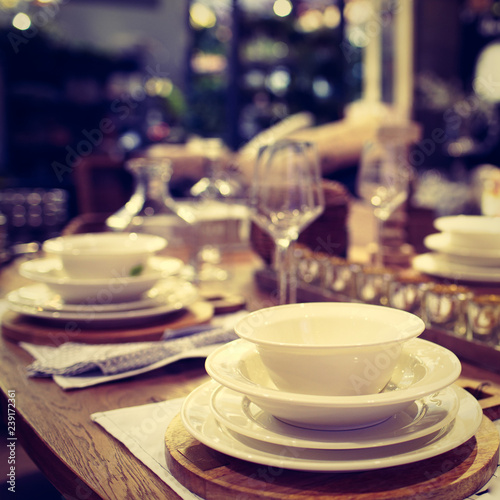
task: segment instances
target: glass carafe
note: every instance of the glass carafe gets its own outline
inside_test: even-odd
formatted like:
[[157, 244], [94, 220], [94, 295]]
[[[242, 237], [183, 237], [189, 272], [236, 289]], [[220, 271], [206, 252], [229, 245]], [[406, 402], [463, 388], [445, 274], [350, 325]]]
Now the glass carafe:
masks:
[[131, 172], [135, 180], [135, 190], [129, 201], [119, 210], [108, 218], [106, 222], [108, 228], [115, 231], [127, 231], [140, 232], [159, 235], [167, 239], [169, 248], [190, 245], [191, 234], [192, 214], [184, 209], [170, 196], [169, 183], [171, 177], [172, 169], [170, 160], [165, 158], [133, 158], [126, 163], [126, 169]]

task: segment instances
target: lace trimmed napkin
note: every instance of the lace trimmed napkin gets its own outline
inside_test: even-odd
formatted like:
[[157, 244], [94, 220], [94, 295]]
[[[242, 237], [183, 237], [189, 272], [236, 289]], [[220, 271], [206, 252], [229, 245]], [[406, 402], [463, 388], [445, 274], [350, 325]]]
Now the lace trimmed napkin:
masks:
[[[166, 462], [165, 455], [164, 435], [167, 427], [180, 410], [183, 398], [166, 401], [139, 406], [96, 413], [91, 415], [91, 419], [102, 427], [110, 434], [127, 447], [131, 453], [139, 459], [184, 500], [198, 500], [200, 497], [192, 493], [176, 480], [169, 470]], [[488, 483], [477, 492], [467, 499], [471, 500], [498, 500], [500, 493], [500, 467]], [[155, 416], [155, 426], [148, 425], [148, 433], [141, 432], [138, 423], [147, 419], [151, 423], [151, 415]], [[496, 420], [495, 424], [500, 432], [500, 420]]]
[[26, 343], [19, 344], [34, 357], [35, 361], [26, 368], [30, 377], [52, 377], [64, 389], [82, 388], [135, 375], [156, 369], [184, 358], [193, 357], [204, 357], [221, 344], [236, 339], [233, 329], [234, 322], [248, 313], [244, 311], [228, 315], [215, 317], [209, 325], [201, 325], [174, 330], [166, 330], [161, 341], [149, 342], [138, 342], [119, 344], [101, 344], [95, 345], [67, 342], [58, 347], [44, 346]]

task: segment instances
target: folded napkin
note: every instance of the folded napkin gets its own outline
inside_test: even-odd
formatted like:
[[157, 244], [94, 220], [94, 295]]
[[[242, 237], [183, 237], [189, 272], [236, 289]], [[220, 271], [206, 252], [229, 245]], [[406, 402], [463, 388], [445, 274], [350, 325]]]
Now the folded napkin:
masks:
[[[130, 452], [140, 460], [184, 500], [196, 500], [201, 498], [188, 490], [176, 480], [169, 470], [165, 458], [164, 434], [171, 421], [181, 409], [183, 398], [144, 405], [92, 414], [90, 418], [128, 448]], [[472, 500], [498, 500], [500, 491], [500, 466], [499, 469], [487, 484], [468, 499]], [[151, 414], [157, 416], [156, 425], [146, 433], [137, 432], [137, 423], [150, 418]], [[500, 432], [500, 420], [496, 420], [495, 424]]]
[[[191, 492], [180, 483], [170, 472], [166, 463], [164, 439], [165, 432], [172, 419], [179, 413], [184, 398], [182, 398], [141, 406], [96, 413], [91, 415], [91, 419], [98, 424], [128, 448], [130, 452], [140, 460], [184, 500], [197, 500], [201, 498]], [[138, 432], [137, 422], [141, 422], [146, 420], [151, 421], [151, 415], [155, 415], [154, 426], [148, 426], [148, 432], [144, 433]]]
[[247, 314], [246, 310], [237, 313], [215, 317], [210, 324], [165, 331], [162, 340], [153, 342], [138, 342], [118, 344], [103, 344], [93, 345], [69, 342], [57, 347], [35, 345], [23, 342], [21, 346], [35, 357], [35, 361], [26, 368], [30, 377], [52, 377], [63, 389], [81, 388], [150, 371], [187, 357], [205, 357], [219, 345], [237, 338], [232, 328], [237, 320]]

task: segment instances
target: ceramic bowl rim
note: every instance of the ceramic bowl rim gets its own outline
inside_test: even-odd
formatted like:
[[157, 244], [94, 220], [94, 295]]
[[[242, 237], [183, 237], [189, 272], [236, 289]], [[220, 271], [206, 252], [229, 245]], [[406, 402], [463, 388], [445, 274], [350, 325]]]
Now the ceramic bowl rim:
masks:
[[[77, 234], [60, 236], [46, 240], [43, 244], [42, 247], [45, 252], [63, 257], [70, 256], [94, 257], [98, 255], [105, 257], [111, 256], [116, 257], [158, 252], [167, 246], [167, 240], [157, 235], [141, 233], [136, 233], [92, 232]], [[103, 247], [95, 247], [75, 248], [73, 245], [78, 242], [92, 239], [97, 240], [110, 240], [117, 239], [116, 245]], [[118, 244], [123, 241], [137, 241], [139, 245], [126, 246]]]
[[[370, 348], [371, 347], [382, 347], [406, 342], [420, 335], [425, 329], [425, 324], [423, 320], [414, 314], [403, 310], [380, 305], [346, 302], [310, 302], [306, 303], [278, 305], [253, 311], [238, 321], [234, 326], [234, 330], [237, 336], [261, 348], [266, 348], [270, 350], [274, 348], [278, 351], [285, 350], [292, 351], [299, 350], [303, 352], [316, 350], [329, 351]], [[282, 312], [291, 309], [298, 311], [313, 308], [334, 308], [339, 310], [337, 317], [353, 317], [353, 315], [343, 314], [347, 309], [361, 309], [374, 315], [379, 311], [390, 315], [393, 322], [397, 318], [401, 318], [406, 325], [404, 333], [400, 336], [392, 339], [386, 339], [379, 341], [335, 345], [331, 344], [307, 344], [276, 341], [252, 337], [244, 332], [242, 327], [257, 316], [270, 314], [274, 311]]]

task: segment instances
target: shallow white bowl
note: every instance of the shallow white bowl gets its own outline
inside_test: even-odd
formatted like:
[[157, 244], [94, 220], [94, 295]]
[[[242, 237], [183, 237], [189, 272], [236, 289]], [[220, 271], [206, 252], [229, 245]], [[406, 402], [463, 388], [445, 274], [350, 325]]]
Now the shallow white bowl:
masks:
[[68, 276], [59, 259], [48, 259], [43, 258], [30, 260], [20, 264], [19, 271], [23, 277], [45, 284], [56, 293], [67, 303], [83, 303], [90, 304], [115, 303], [139, 299], [143, 293], [150, 289], [160, 280], [176, 274], [182, 269], [183, 263], [180, 259], [163, 257], [151, 257], [141, 275], [128, 277], [118, 276], [97, 279], [93, 278], [89, 279], [75, 278]]
[[293, 304], [262, 309], [249, 314], [235, 324], [235, 333], [241, 338], [255, 344], [265, 367], [274, 383], [282, 390], [307, 394], [341, 396], [379, 393], [388, 382], [399, 359], [404, 343], [422, 333], [425, 327], [424, 322], [417, 316], [402, 310], [381, 306], [363, 304], [322, 302], [318, 303]]
[[500, 247], [500, 217], [488, 216], [459, 215], [455, 216], [438, 217], [434, 222], [435, 228], [439, 230], [450, 234], [450, 244], [459, 246], [485, 249], [487, 248], [492, 249]]
[[85, 279], [96, 278], [112, 278], [118, 276], [128, 277], [140, 273], [146, 267], [148, 259], [156, 253], [166, 247], [167, 241], [159, 236], [137, 233], [89, 233], [63, 236], [47, 240], [43, 244], [43, 250], [49, 258], [54, 257], [60, 258], [68, 277]]
[[406, 343], [389, 383], [383, 391], [377, 394], [358, 396], [317, 396], [279, 390], [273, 382], [264, 366], [255, 346], [244, 340], [233, 341], [219, 348], [208, 356], [205, 364], [208, 374], [217, 382], [222, 385], [245, 395], [259, 407], [285, 422], [301, 427], [334, 430], [363, 428], [383, 421], [403, 410], [416, 400], [439, 391], [455, 382], [460, 375], [461, 367], [459, 359], [450, 351], [433, 343], [420, 339], [415, 339]]

